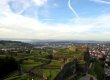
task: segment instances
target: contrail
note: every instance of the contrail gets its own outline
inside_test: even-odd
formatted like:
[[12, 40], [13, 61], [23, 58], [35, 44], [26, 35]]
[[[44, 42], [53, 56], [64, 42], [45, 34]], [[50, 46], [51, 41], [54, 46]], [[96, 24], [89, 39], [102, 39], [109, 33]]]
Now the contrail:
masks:
[[72, 6], [71, 5], [70, 0], [68, 0], [68, 5], [70, 9], [77, 18], [79, 18], [79, 16]]
[[103, 0], [91, 0], [89, 1], [99, 2], [97, 3], [102, 3], [110, 5], [110, 2]]

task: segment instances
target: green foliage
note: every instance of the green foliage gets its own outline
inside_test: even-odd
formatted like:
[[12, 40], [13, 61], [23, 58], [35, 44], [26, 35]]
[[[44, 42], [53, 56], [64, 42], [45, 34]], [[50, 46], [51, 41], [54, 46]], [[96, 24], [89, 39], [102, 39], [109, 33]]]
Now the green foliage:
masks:
[[10, 47], [14, 47], [12, 46], [17, 47], [19, 46], [20, 47], [26, 47], [24, 46], [28, 47], [32, 47], [32, 45], [30, 44], [18, 41], [7, 41], [1, 40], [0, 42], [0, 46], [3, 47], [9, 46]]
[[23, 67], [24, 72], [28, 72], [32, 67], [37, 66], [41, 64], [41, 62], [34, 62], [32, 63], [25, 63], [21, 64], [22, 69]]
[[89, 74], [94, 75], [96, 77], [97, 77], [98, 80], [104, 80], [104, 71], [103, 67], [102, 67], [100, 62], [97, 60], [95, 61], [94, 61], [90, 70], [89, 69]]
[[54, 69], [55, 68], [60, 69], [61, 67], [64, 63], [60, 61], [54, 60], [52, 60], [51, 63], [46, 65], [47, 68], [53, 68]]
[[83, 58], [84, 57], [84, 53], [80, 51], [76, 51], [74, 54], [74, 56], [78, 58], [78, 57], [82, 57]]
[[43, 69], [44, 78], [45, 77], [49, 78], [47, 79], [50, 80], [54, 80], [54, 79], [59, 72], [61, 70], [57, 69]]
[[6, 76], [10, 73], [18, 69], [19, 67], [18, 62], [12, 57], [3, 57], [1, 58], [0, 59], [0, 70], [1, 74], [0, 72], [0, 78], [2, 78]]
[[80, 64], [84, 64], [87, 63], [83, 60], [80, 60], [79, 63]]

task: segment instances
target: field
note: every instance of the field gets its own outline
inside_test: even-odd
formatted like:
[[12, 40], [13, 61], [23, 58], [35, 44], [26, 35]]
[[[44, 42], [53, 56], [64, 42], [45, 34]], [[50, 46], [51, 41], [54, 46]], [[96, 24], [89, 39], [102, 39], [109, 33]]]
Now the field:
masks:
[[40, 80], [44, 79], [53, 80], [61, 70], [64, 65], [72, 61], [76, 58], [80, 58], [82, 59], [84, 55], [83, 52], [79, 51], [74, 51], [77, 49], [74, 47], [71, 47], [67, 48], [47, 48], [41, 49], [31, 50], [30, 53], [17, 53], [17, 55], [13, 55], [14, 58], [19, 62], [20, 66], [20, 68], [18, 72], [16, 72], [16, 75], [9, 74], [12, 76], [10, 77], [11, 76], [7, 77], [7, 79], [5, 80], [24, 80], [28, 79], [29, 80], [36, 79]]

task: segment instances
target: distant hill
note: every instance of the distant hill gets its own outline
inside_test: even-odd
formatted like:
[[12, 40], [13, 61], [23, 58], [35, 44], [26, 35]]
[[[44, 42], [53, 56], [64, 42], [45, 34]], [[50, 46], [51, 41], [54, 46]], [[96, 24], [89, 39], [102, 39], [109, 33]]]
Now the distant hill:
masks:
[[17, 41], [12, 41], [0, 40], [0, 47], [32, 47], [33, 45], [28, 43]]
[[30, 43], [36, 46], [40, 46], [49, 45], [54, 45], [52, 44], [59, 45], [60, 44], [61, 45], [74, 44], [96, 44], [94, 45], [99, 44], [103, 44], [110, 45], [110, 41], [99, 41], [85, 40], [32, 40], [31, 42], [31, 40], [28, 42], [26, 43]]

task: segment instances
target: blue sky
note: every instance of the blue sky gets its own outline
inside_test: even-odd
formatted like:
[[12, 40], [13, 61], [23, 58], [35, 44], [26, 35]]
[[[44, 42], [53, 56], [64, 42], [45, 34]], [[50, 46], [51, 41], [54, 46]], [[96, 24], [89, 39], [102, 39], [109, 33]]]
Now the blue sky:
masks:
[[0, 3], [0, 38], [9, 38], [28, 39], [43, 39], [43, 40], [47, 39], [66, 40], [110, 40], [110, 21], [110, 0], [1, 0]]

